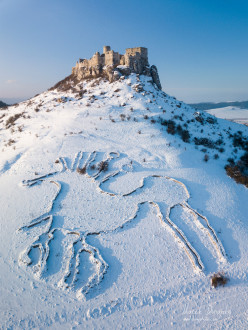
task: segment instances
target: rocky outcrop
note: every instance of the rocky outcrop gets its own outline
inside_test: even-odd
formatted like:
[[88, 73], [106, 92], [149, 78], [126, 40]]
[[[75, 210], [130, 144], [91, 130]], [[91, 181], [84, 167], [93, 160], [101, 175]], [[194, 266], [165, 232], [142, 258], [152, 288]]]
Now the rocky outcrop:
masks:
[[156, 84], [159, 89], [161, 90], [162, 88], [159, 77], [158, 71], [156, 66], [154, 65], [152, 65], [150, 69], [151, 76], [154, 84]]

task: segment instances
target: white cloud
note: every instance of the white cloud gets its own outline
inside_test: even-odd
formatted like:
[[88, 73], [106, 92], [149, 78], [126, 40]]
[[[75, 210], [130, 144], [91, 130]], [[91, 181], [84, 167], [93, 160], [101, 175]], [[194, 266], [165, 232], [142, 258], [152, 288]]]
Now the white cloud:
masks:
[[10, 80], [5, 81], [5, 83], [9, 85], [9, 84], [13, 84], [16, 83], [16, 80], [8, 79]]

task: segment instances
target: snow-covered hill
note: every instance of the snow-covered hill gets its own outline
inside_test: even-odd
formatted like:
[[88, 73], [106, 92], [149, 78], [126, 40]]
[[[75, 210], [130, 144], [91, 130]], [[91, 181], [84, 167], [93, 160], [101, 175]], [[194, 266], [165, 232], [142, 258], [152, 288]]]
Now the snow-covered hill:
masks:
[[207, 110], [208, 113], [213, 115], [219, 118], [221, 118], [236, 122], [240, 124], [243, 124], [248, 125], [248, 109], [241, 109], [237, 107], [229, 106], [228, 107], [220, 108], [218, 108]]
[[8, 105], [0, 100], [0, 108], [6, 107]]
[[[1, 323], [4, 328], [47, 328], [60, 329], [145, 327], [150, 328], [203, 328], [244, 327], [247, 323], [247, 234], [248, 195], [246, 186], [237, 183], [227, 175], [223, 166], [238, 164], [240, 170], [246, 167], [247, 127], [216, 118], [202, 111], [198, 112], [157, 89], [146, 76], [132, 74], [112, 83], [101, 78], [74, 83], [68, 79], [62, 84], [27, 101], [0, 111], [0, 137], [1, 241]], [[214, 289], [210, 286], [210, 275], [221, 271], [229, 278], [228, 285]]]

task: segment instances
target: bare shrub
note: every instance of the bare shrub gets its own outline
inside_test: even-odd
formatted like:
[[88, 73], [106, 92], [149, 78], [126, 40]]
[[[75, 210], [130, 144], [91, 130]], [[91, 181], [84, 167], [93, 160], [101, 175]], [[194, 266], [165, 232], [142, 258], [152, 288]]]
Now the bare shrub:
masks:
[[197, 145], [202, 145], [209, 148], [214, 148], [215, 146], [215, 142], [207, 138], [199, 138], [195, 137], [194, 139], [194, 143]]
[[209, 158], [209, 156], [210, 155], [206, 154], [205, 153], [203, 161], [204, 160], [206, 162], [208, 162]]
[[80, 81], [72, 74], [68, 76], [54, 85], [54, 86], [49, 89], [49, 91], [56, 89], [58, 89], [60, 91], [67, 91], [74, 88], [71, 87], [73, 86], [71, 85], [76, 84]]
[[14, 140], [12, 139], [9, 139], [7, 143], [5, 144], [6, 148], [8, 146], [10, 146], [17, 141]]
[[233, 146], [236, 147], [243, 148], [241, 149], [245, 148], [246, 144], [247, 143], [245, 138], [242, 136], [242, 132], [240, 131], [239, 131], [233, 135]]
[[122, 121], [124, 121], [126, 117], [126, 115], [124, 114], [120, 114], [120, 117]]
[[101, 161], [98, 165], [98, 169], [101, 173], [101, 171], [106, 172], [108, 169], [108, 162], [106, 161]]
[[244, 168], [245, 170], [245, 168], [248, 169], [248, 151], [246, 151], [240, 159]]
[[217, 123], [217, 119], [214, 117], [207, 117], [206, 121], [210, 124], [216, 124]]
[[223, 286], [225, 286], [228, 281], [228, 278], [223, 274], [219, 272], [214, 274], [211, 277], [211, 285], [215, 288], [222, 285]]
[[77, 171], [77, 172], [82, 175], [84, 175], [86, 172], [86, 167], [84, 166], [83, 168], [79, 168], [78, 166]]
[[78, 92], [78, 96], [81, 98], [83, 97], [83, 95], [88, 91], [86, 90], [82, 90]]
[[195, 117], [196, 122], [197, 121], [203, 125], [204, 123], [204, 118], [200, 115], [199, 115]]
[[174, 135], [176, 132], [176, 125], [174, 121], [170, 120], [168, 120], [167, 125], [167, 132], [170, 134]]
[[23, 111], [22, 113], [16, 114], [13, 116], [9, 117], [5, 124], [6, 128], [9, 128], [14, 125], [16, 120], [20, 118], [22, 115], [23, 117]]
[[235, 180], [236, 183], [239, 183], [245, 185], [248, 189], [248, 176], [244, 173], [242, 171], [240, 167], [236, 164], [237, 165], [226, 165], [225, 168], [227, 175]]
[[229, 165], [234, 165], [235, 163], [234, 159], [230, 157], [226, 160], [231, 164]]

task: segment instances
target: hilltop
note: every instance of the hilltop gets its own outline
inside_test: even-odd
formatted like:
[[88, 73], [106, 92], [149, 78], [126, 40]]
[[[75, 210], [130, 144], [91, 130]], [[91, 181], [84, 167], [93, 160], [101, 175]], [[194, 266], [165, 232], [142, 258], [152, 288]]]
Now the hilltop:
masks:
[[[170, 328], [174, 326], [182, 329], [203, 327], [211, 328], [215, 318], [215, 328], [244, 326], [246, 322], [247, 274], [247, 196], [247, 127], [217, 118], [177, 100], [164, 92], [153, 78], [148, 61], [140, 74], [125, 64], [102, 65], [96, 76], [78, 77], [79, 71], [72, 70], [71, 75], [40, 95], [0, 112], [0, 140], [1, 238], [0, 242], [2, 291], [1, 321], [5, 328], [24, 328], [50, 327], [64, 329], [71, 327], [76, 328]], [[215, 289], [210, 285], [210, 276], [220, 272], [229, 282]], [[240, 183], [236, 183], [227, 173]]]
[[7, 104], [1, 101], [0, 102], [0, 108], [2, 108], [8, 106]]

